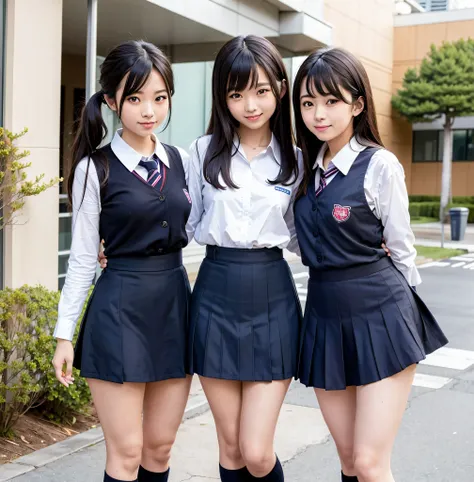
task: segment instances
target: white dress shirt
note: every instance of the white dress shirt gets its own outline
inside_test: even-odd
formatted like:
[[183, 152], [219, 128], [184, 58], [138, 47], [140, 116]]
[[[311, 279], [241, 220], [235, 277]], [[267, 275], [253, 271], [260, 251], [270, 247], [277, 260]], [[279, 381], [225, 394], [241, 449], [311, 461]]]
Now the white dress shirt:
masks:
[[[384, 227], [383, 233], [386, 245], [390, 251], [392, 260], [411, 286], [415, 286], [421, 283], [421, 279], [415, 264], [417, 253], [414, 247], [415, 238], [410, 225], [409, 204], [403, 167], [394, 154], [384, 149], [380, 149], [373, 156], [369, 164], [364, 181], [364, 189], [367, 202], [374, 215], [381, 220]], [[350, 142], [333, 157], [331, 161], [343, 175], [347, 175], [358, 154], [366, 148], [353, 137]], [[328, 147], [325, 143], [319, 153], [313, 168], [320, 167], [324, 172], [323, 161]], [[319, 188], [320, 172], [318, 168], [315, 179], [315, 188]], [[328, 185], [337, 174], [337, 172], [325, 179]]]
[[[267, 182], [277, 177], [280, 171], [281, 155], [278, 140], [272, 135], [271, 144], [249, 162], [237, 137], [235, 141], [236, 153], [231, 159], [230, 171], [232, 180], [240, 189], [227, 188], [223, 190], [216, 189], [204, 179], [203, 165], [207, 149], [211, 139], [209, 135], [200, 138], [190, 146], [189, 191], [192, 198], [192, 208], [187, 227], [189, 241], [194, 236], [196, 242], [202, 245], [214, 245], [222, 247], [248, 249], [280, 247], [299, 253], [294, 224], [293, 205], [297, 189], [303, 173], [302, 156], [298, 149], [297, 153], [300, 175], [291, 185], [274, 185]], [[221, 176], [219, 181], [224, 185]]]
[[[83, 159], [77, 166], [74, 176], [72, 192], [72, 241], [66, 279], [61, 294], [58, 310], [58, 318], [53, 337], [69, 340], [73, 339], [75, 328], [90, 287], [95, 277], [100, 243], [99, 223], [101, 210], [100, 184], [94, 162], [90, 162], [88, 173], [87, 185], [83, 201], [82, 199], [87, 167], [87, 159]], [[146, 168], [137, 165], [144, 156], [137, 152], [124, 141], [119, 130], [115, 135], [111, 143], [111, 147], [116, 156], [130, 172], [134, 171], [146, 181], [148, 174]], [[158, 139], [154, 135], [155, 147], [155, 154], [169, 169], [170, 165], [166, 151]], [[179, 148], [186, 176], [189, 157], [184, 150]]]

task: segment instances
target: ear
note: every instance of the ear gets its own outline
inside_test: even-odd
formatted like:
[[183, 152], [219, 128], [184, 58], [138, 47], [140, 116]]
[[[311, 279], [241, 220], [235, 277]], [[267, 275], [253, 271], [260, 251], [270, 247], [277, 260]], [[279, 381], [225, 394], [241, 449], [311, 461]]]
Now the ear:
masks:
[[280, 98], [281, 99], [286, 95], [288, 88], [286, 79], [283, 79], [281, 83]]
[[365, 101], [363, 97], [361, 96], [353, 103], [353, 107], [352, 112], [353, 116], [356, 117], [361, 114], [364, 110], [365, 106]]
[[117, 112], [118, 110], [117, 104], [114, 98], [109, 97], [108, 95], [104, 94], [104, 98], [109, 108], [113, 111]]

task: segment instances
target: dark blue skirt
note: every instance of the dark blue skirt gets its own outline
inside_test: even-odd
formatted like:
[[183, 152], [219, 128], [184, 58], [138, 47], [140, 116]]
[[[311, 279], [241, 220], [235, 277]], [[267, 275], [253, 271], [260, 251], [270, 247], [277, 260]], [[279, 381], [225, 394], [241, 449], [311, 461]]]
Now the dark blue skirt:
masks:
[[108, 259], [108, 265], [99, 278], [86, 309], [75, 350], [74, 366], [80, 370], [83, 377], [98, 379], [119, 383], [128, 382], [153, 382], [186, 376], [186, 349], [190, 291], [189, 281], [182, 263], [182, 256], [180, 252], [153, 257]]
[[207, 246], [207, 255], [201, 266], [193, 293], [190, 320], [190, 356], [191, 372], [207, 377], [243, 381], [267, 381], [289, 379], [296, 375], [300, 329], [302, 317], [301, 308], [290, 269], [280, 249], [238, 249]]
[[298, 373], [301, 382], [307, 386], [330, 390], [342, 390], [349, 386], [361, 386], [389, 377], [422, 360], [430, 353], [446, 344], [447, 340], [433, 316], [421, 299], [395, 267], [388, 257], [377, 262], [360, 267], [328, 272], [310, 272], [308, 291], [302, 334], [300, 359]]

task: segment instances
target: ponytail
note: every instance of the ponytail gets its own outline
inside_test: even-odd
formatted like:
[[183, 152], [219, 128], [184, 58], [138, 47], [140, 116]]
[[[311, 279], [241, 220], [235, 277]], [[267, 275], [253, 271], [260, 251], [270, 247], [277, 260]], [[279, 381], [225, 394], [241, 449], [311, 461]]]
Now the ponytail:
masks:
[[107, 158], [101, 152], [97, 150], [107, 134], [107, 127], [103, 118], [101, 108], [102, 104], [105, 103], [103, 90], [93, 94], [87, 102], [83, 109], [79, 125], [72, 149], [72, 156], [73, 164], [68, 179], [68, 199], [72, 206], [72, 189], [75, 172], [79, 163], [82, 159], [87, 158], [87, 165], [86, 174], [81, 204], [84, 199], [87, 185], [90, 163], [92, 158], [95, 165], [99, 179], [101, 189], [105, 186], [108, 176], [109, 168]]

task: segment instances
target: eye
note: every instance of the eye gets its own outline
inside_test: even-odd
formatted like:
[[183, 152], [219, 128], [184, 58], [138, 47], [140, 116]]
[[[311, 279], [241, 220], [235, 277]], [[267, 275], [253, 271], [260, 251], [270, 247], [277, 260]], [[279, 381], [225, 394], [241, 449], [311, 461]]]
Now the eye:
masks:
[[257, 94], [259, 95], [263, 95], [267, 93], [268, 91], [269, 93], [269, 89], [261, 89], [259, 90], [258, 90]]
[[168, 98], [165, 96], [159, 96], [157, 97], [156, 97], [155, 101], [159, 103], [163, 102]]
[[229, 98], [233, 99], [237, 99], [242, 97], [241, 94], [237, 93], [234, 93], [230, 94]]
[[327, 104], [330, 105], [334, 105], [338, 103], [340, 101], [337, 99], [328, 99]]
[[133, 103], [138, 103], [140, 99], [136, 96], [132, 96], [128, 98], [128, 102], [129, 101]]
[[310, 101], [304, 101], [302, 104], [303, 107], [312, 107], [313, 105], [314, 104]]

